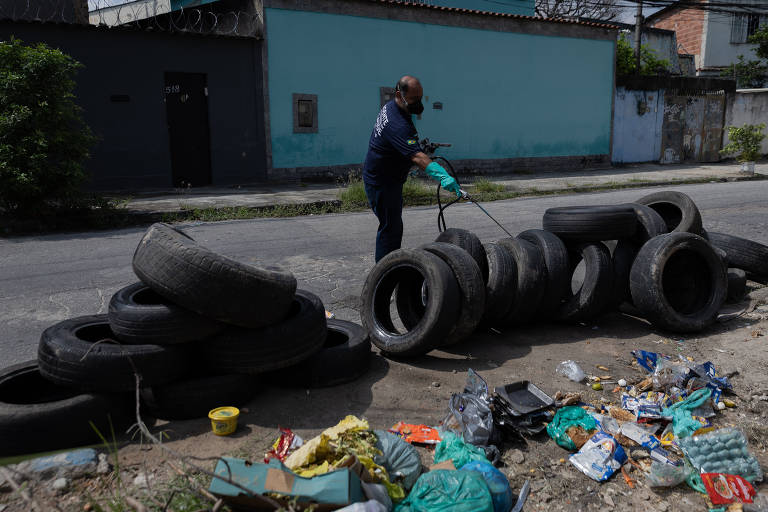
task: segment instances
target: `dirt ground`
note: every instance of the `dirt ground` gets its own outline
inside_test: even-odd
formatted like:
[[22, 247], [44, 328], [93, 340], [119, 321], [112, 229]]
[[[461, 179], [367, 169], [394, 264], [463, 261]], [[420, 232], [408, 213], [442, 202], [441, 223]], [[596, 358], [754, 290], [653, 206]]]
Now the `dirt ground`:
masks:
[[[768, 288], [753, 289], [751, 302], [744, 302], [750, 311], [695, 336], [683, 337], [658, 332], [643, 320], [617, 313], [610, 314], [593, 323], [576, 325], [538, 324], [496, 332], [479, 332], [463, 344], [406, 361], [389, 360], [374, 352], [369, 373], [354, 383], [327, 389], [281, 389], [263, 381], [255, 398], [241, 412], [238, 431], [230, 437], [213, 436], [207, 418], [180, 422], [158, 422], [151, 430], [165, 433], [167, 446], [181, 453], [205, 458], [228, 454], [260, 461], [277, 434], [278, 427], [289, 427], [307, 440], [351, 413], [368, 420], [372, 428], [386, 429], [399, 421], [437, 425], [446, 414], [450, 395], [463, 389], [468, 368], [476, 370], [492, 387], [527, 378], [552, 396], [558, 391], [581, 393], [585, 403], [617, 404], [619, 398], [610, 385], [602, 391], [593, 391], [589, 386], [572, 382], [554, 372], [559, 361], [575, 359], [587, 373], [606, 374], [635, 383], [644, 376], [629, 351], [636, 349], [688, 356], [699, 362], [711, 360], [722, 373], [738, 372], [732, 377], [735, 408], [725, 410], [712, 420], [716, 427], [736, 426], [747, 432], [750, 447], [764, 468], [768, 468], [768, 330]], [[531, 493], [525, 511], [554, 510], [582, 511], [601, 510], [694, 511], [707, 509], [705, 497], [683, 485], [672, 489], [651, 489], [645, 485], [643, 476], [630, 465], [626, 466], [636, 485], [632, 490], [619, 474], [602, 484], [591, 480], [567, 462], [568, 453], [543, 433], [520, 443], [504, 445], [504, 471], [516, 493], [526, 479], [531, 479]], [[162, 449], [133, 442], [119, 450], [119, 470], [127, 494], [138, 495], [146, 491], [132, 483], [140, 472], [149, 472], [152, 485], [159, 485], [176, 475], [165, 461], [172, 460]], [[62, 510], [83, 510], [86, 502], [96, 503], [105, 490], [92, 480], [79, 481], [68, 494], [55, 498]], [[0, 511], [29, 510], [29, 506], [6, 486], [0, 488]], [[49, 489], [30, 486], [32, 498], [51, 496]], [[420, 448], [425, 463], [432, 457], [427, 449]], [[767, 484], [758, 484], [758, 491], [768, 492]], [[201, 465], [213, 469], [214, 461], [205, 461]], [[606, 366], [609, 372], [595, 369], [597, 365]]]

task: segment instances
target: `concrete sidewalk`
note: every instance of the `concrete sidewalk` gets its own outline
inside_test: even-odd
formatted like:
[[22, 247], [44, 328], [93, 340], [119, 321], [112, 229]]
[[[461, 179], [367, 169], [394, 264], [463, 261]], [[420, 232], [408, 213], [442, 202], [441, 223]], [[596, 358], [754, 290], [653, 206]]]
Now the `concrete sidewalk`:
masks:
[[[678, 165], [640, 164], [623, 167], [595, 170], [578, 170], [570, 172], [547, 172], [526, 174], [482, 176], [490, 181], [503, 185], [510, 191], [533, 195], [540, 193], [567, 192], [574, 189], [581, 191], [592, 188], [601, 189], [616, 187], [637, 187], [711, 181], [735, 181], [768, 178], [768, 162], [762, 162], [756, 165], [755, 176], [741, 174], [739, 164], [732, 162], [700, 165], [683, 164]], [[338, 200], [344, 185], [328, 184], [303, 184], [262, 185], [219, 187], [205, 187], [180, 190], [172, 189], [149, 192], [129, 199], [125, 207], [127, 211], [138, 213], [160, 213], [196, 209], [235, 207], [261, 207], [278, 205], [314, 203]], [[473, 178], [466, 178], [467, 189], [471, 192]]]

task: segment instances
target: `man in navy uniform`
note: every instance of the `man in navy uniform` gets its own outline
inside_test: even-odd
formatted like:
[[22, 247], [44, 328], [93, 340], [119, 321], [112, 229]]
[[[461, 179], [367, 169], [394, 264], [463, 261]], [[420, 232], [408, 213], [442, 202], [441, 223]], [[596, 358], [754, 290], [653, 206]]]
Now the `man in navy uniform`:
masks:
[[403, 203], [402, 188], [407, 178], [410, 168], [415, 165], [432, 178], [440, 182], [443, 188], [461, 196], [458, 182], [439, 164], [431, 160], [419, 147], [417, 131], [411, 119], [412, 115], [420, 115], [424, 109], [422, 102], [423, 89], [418, 79], [406, 75], [399, 80], [395, 89], [395, 98], [384, 105], [378, 116], [370, 139], [368, 151], [363, 168], [363, 179], [369, 204], [379, 221], [376, 239], [375, 259], [377, 262], [388, 253], [400, 248], [403, 233], [402, 212]]

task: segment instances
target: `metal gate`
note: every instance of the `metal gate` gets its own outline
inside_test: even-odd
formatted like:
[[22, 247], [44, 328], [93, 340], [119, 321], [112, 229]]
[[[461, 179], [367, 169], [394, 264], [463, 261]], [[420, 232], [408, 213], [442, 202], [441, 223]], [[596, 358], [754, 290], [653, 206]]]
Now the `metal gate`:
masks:
[[705, 91], [697, 92], [670, 90], [665, 95], [661, 140], [661, 148], [660, 163], [700, 162], [715, 162], [720, 160], [719, 150], [722, 142], [725, 109], [725, 91], [709, 92]]

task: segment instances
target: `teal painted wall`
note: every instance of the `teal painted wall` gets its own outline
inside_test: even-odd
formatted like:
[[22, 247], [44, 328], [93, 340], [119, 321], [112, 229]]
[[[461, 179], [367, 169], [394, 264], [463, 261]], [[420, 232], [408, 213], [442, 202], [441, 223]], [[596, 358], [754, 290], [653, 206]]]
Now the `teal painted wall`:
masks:
[[516, 14], [534, 16], [534, 0], [432, 0], [430, 3], [434, 5], [463, 8], [476, 10], [498, 12], [512, 14]]
[[[414, 120], [420, 136], [454, 144], [440, 154], [452, 159], [479, 159], [609, 154], [613, 73], [613, 41], [567, 38], [498, 32], [349, 16], [274, 9], [266, 9], [268, 48], [268, 72], [273, 168], [326, 166], [362, 163], [365, 157], [368, 140], [380, 107], [379, 87], [393, 85], [402, 74], [412, 74], [422, 79], [426, 108], [421, 120]], [[315, 134], [293, 134], [292, 93], [318, 94], [319, 131]], [[431, 109], [434, 101], [443, 102], [443, 111]]]

